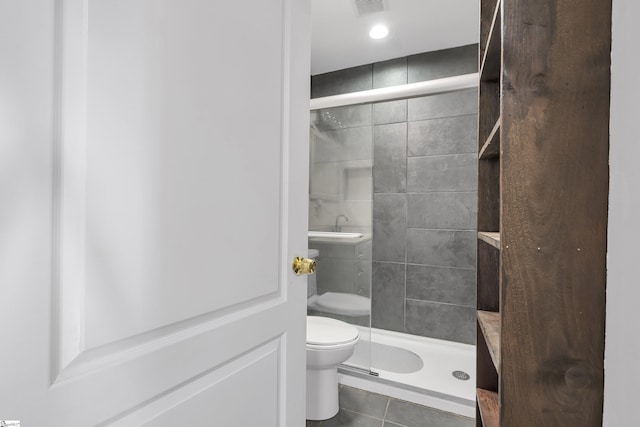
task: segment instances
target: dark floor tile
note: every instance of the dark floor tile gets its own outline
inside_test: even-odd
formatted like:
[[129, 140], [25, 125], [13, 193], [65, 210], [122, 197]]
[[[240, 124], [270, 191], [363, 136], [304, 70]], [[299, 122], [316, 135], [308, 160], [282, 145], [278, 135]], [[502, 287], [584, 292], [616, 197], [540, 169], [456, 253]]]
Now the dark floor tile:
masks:
[[382, 427], [382, 420], [370, 417], [343, 409], [342, 408], [336, 416], [328, 420], [322, 422], [321, 426], [324, 427]]
[[[387, 421], [409, 427], [471, 427], [475, 426], [475, 420], [468, 418], [440, 411], [434, 409], [411, 403], [394, 399], [391, 400], [385, 419]], [[385, 424], [388, 426], [394, 424]]]
[[350, 387], [344, 386], [340, 390], [340, 407], [344, 409], [373, 417], [382, 419], [384, 416], [389, 398], [385, 396]]
[[306, 427], [320, 427], [321, 425], [321, 421], [315, 421], [307, 420], [306, 423]]

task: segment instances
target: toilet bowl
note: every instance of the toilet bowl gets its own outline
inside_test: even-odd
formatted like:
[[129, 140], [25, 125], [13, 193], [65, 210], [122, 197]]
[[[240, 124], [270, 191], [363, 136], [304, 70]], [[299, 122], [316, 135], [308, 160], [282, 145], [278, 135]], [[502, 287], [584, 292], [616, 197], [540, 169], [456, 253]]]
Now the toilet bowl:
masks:
[[357, 328], [347, 323], [330, 318], [315, 316], [307, 316], [307, 342], [306, 346], [307, 364], [307, 390], [306, 399], [307, 405], [306, 419], [311, 420], [323, 420], [328, 419], [336, 415], [339, 409], [338, 396], [338, 384], [337, 369], [338, 365], [344, 362], [354, 353], [355, 347], [359, 339], [359, 332]]

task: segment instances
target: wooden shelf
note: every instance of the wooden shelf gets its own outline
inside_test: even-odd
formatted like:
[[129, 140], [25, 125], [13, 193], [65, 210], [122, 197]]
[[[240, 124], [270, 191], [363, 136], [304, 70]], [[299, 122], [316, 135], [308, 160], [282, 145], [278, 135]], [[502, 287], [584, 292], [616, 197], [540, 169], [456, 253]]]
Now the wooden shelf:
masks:
[[501, 118], [498, 119], [487, 139], [483, 145], [479, 153], [479, 159], [489, 159], [499, 157], [500, 153], [500, 136]]
[[500, 243], [500, 233], [498, 232], [478, 232], [478, 238], [483, 241], [493, 246], [498, 249], [500, 249], [501, 248]]
[[480, 70], [480, 81], [498, 81], [500, 76], [501, 60], [501, 0], [497, 0], [496, 5], [490, 30], [488, 35], [488, 39], [485, 46], [486, 46]]
[[484, 427], [499, 427], [499, 402], [497, 393], [481, 389], [476, 390], [477, 399], [482, 421]]
[[481, 329], [496, 371], [499, 372], [500, 360], [500, 317], [499, 313], [478, 310], [477, 313], [478, 322]]

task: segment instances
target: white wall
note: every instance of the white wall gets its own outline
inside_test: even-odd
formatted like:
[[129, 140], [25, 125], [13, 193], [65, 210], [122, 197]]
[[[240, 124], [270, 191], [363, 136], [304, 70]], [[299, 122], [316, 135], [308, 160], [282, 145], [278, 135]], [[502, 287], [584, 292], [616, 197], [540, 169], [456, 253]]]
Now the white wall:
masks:
[[640, 71], [640, 56], [637, 51], [640, 38], [640, 27], [636, 21], [640, 13], [640, 3], [636, 0], [613, 0], [612, 88], [610, 166], [610, 198], [608, 244], [608, 275], [605, 365], [604, 427], [640, 426], [639, 396], [640, 378], [640, 164], [640, 134], [638, 126], [640, 119], [640, 87], [637, 83], [637, 76]]

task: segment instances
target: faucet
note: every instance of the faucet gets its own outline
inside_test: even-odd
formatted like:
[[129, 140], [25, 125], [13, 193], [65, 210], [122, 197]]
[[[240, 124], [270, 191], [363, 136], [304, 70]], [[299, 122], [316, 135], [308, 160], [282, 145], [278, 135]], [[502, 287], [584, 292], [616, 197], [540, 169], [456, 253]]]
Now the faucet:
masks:
[[341, 214], [336, 217], [336, 219], [334, 228], [334, 232], [339, 232], [341, 231], [341, 227], [339, 224], [339, 222], [340, 218], [344, 218], [346, 222], [349, 222], [349, 220], [347, 216], [343, 214]]

